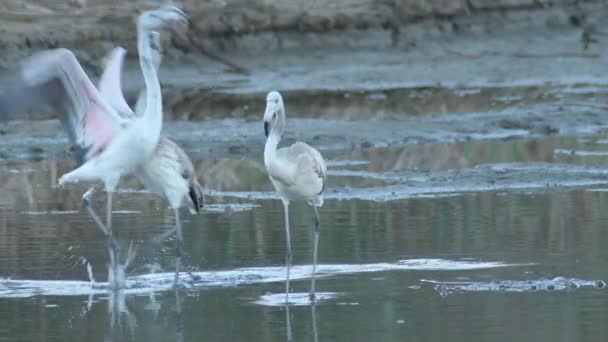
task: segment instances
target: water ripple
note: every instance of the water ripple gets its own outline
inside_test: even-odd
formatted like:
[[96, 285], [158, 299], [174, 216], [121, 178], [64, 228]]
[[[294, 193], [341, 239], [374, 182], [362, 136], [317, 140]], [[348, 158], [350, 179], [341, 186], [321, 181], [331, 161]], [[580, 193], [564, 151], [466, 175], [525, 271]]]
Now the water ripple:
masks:
[[447, 297], [448, 295], [472, 292], [518, 292], [557, 291], [572, 291], [581, 288], [603, 289], [606, 285], [605, 281], [601, 280], [586, 280], [574, 278], [557, 277], [552, 279], [546, 279], [546, 278], [530, 280], [508, 280], [485, 282], [443, 282], [431, 280], [420, 280], [424, 283], [433, 284], [436, 291], [443, 297]]

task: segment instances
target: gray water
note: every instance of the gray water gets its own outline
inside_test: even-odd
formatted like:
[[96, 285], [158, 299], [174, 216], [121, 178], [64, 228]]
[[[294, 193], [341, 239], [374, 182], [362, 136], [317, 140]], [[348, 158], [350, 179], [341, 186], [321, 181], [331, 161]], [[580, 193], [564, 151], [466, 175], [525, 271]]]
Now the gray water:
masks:
[[[596, 133], [582, 136], [532, 136], [515, 139], [420, 143], [390, 146], [322, 147], [331, 167], [326, 203], [321, 211], [320, 276], [317, 287], [323, 295], [314, 307], [307, 301], [312, 247], [313, 211], [303, 203], [292, 205], [291, 218], [294, 259], [293, 306], [282, 306], [285, 247], [282, 207], [264, 173], [259, 147], [239, 146], [222, 155], [201, 148], [189, 138], [179, 141], [193, 158], [207, 193], [207, 208], [199, 215], [184, 214], [185, 254], [181, 288], [173, 288], [174, 238], [158, 239], [174, 225], [172, 213], [163, 200], [144, 192], [132, 178], [124, 181], [114, 203], [114, 230], [124, 254], [131, 243], [136, 249], [136, 259], [128, 271], [128, 288], [122, 293], [109, 294], [105, 283], [107, 258], [104, 239], [79, 204], [86, 185], [55, 188], [56, 179], [72, 165], [60, 154], [8, 158], [0, 165], [0, 341], [284, 341], [290, 330], [294, 341], [493, 341], [516, 340], [553, 341], [601, 340], [608, 336], [608, 301], [603, 281], [608, 279], [608, 179], [605, 168], [608, 144]], [[99, 211], [104, 207], [105, 194], [99, 193], [92, 202]]]

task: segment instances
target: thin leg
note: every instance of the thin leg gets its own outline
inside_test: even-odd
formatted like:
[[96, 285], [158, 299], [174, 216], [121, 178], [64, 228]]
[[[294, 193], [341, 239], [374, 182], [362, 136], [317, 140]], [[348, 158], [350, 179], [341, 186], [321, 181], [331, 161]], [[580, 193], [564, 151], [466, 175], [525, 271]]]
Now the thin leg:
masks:
[[285, 302], [287, 306], [288, 300], [290, 285], [289, 287], [290, 279], [290, 270], [292, 263], [292, 255], [290, 238], [289, 215], [289, 202], [285, 200], [283, 201], [285, 222], [286, 240], [287, 249], [286, 256], [286, 272], [285, 295]]
[[292, 335], [291, 320], [289, 304], [285, 306], [286, 318], [286, 330], [287, 339], [286, 337], [287, 342], [292, 342]]
[[113, 237], [112, 230], [112, 192], [107, 190], [107, 197], [106, 220], [106, 236], [107, 242], [110, 247], [110, 271], [112, 275], [111, 278], [112, 280], [110, 285], [114, 288], [121, 288], [122, 279], [120, 279], [117, 260], [118, 258], [117, 249], [115, 245], [115, 241]]
[[320, 227], [320, 220], [318, 211], [317, 207], [313, 206], [313, 208], [315, 215], [314, 237], [313, 248], [313, 264], [310, 293], [309, 295], [311, 301], [314, 302], [316, 298], [315, 297], [315, 290], [316, 270], [318, 250], [318, 246]]
[[91, 206], [91, 198], [97, 190], [95, 186], [89, 189], [82, 197], [82, 205], [88, 212], [104, 235], [104, 236], [108, 235], [108, 231], [105, 225]]
[[184, 331], [184, 326], [182, 312], [182, 305], [181, 300], [180, 291], [179, 287], [175, 286], [176, 312], [176, 342], [181, 342], [183, 341]]
[[107, 194], [107, 199], [106, 220], [106, 225], [107, 231], [110, 236], [112, 235], [112, 192], [108, 191]]
[[183, 253], [183, 237], [182, 233], [180, 217], [178, 208], [174, 208], [175, 219], [176, 241], [176, 254], [175, 269], [176, 267], [175, 276], [175, 286], [177, 287], [179, 284], [179, 275], [182, 255]]
[[318, 336], [317, 324], [316, 313], [316, 303], [313, 302], [311, 306], [311, 314], [313, 333], [313, 340], [314, 342], [318, 342], [319, 341]]
[[[119, 287], [117, 282], [118, 278], [117, 269], [118, 246], [112, 235], [111, 229], [104, 224], [91, 205], [91, 198], [94, 194], [97, 188], [94, 186], [85, 193], [82, 198], [82, 205], [87, 211], [106, 238], [106, 242], [110, 261], [110, 266], [108, 279], [112, 288], [115, 288]], [[111, 204], [111, 191], [108, 194], [108, 200]], [[110, 203], [107, 207], [111, 209]]]

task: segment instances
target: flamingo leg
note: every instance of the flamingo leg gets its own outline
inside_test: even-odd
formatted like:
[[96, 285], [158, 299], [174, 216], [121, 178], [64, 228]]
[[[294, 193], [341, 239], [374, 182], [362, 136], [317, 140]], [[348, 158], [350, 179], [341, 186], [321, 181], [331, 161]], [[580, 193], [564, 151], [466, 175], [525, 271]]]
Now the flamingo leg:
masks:
[[311, 314], [313, 333], [313, 340], [314, 342], [318, 342], [319, 341], [318, 336], [317, 324], [316, 315], [316, 303], [313, 302], [311, 306]]
[[176, 283], [175, 290], [175, 296], [176, 304], [175, 302], [176, 308], [175, 307], [176, 313], [176, 342], [181, 342], [183, 341], [184, 331], [184, 327], [182, 311], [182, 306], [180, 292], [179, 286], [178, 288]]
[[[102, 221], [91, 205], [91, 198], [94, 194], [96, 190], [95, 186], [89, 189], [82, 197], [82, 205], [105, 236], [110, 262], [110, 266], [108, 279], [112, 288], [118, 288], [116, 281], [117, 279], [117, 267], [118, 247], [117, 243], [113, 237], [111, 231]], [[108, 198], [111, 204], [111, 192], [108, 193]], [[110, 204], [109, 207], [111, 209]]]
[[313, 235], [314, 235], [313, 250], [313, 263], [311, 283], [310, 293], [309, 296], [311, 301], [314, 302], [316, 298], [315, 297], [315, 292], [316, 270], [318, 250], [319, 235], [320, 229], [320, 220], [318, 210], [316, 206], [312, 206], [315, 214], [315, 223]]
[[106, 223], [107, 235], [112, 235], [112, 192], [108, 190], [107, 194], [107, 198], [106, 219]]
[[290, 237], [289, 214], [289, 201], [283, 199], [284, 213], [285, 224], [286, 238], [286, 245], [287, 249], [286, 256], [286, 271], [285, 294], [285, 302], [287, 306], [289, 302], [290, 278], [290, 270], [292, 263], [292, 255]]
[[118, 255], [116, 243], [113, 236], [112, 229], [112, 191], [107, 191], [107, 197], [106, 220], [106, 239], [109, 246], [110, 256], [110, 287], [117, 288], [121, 287], [122, 280], [123, 279], [119, 280], [118, 267], [117, 261]]
[[175, 270], [176, 268], [175, 275], [175, 286], [177, 287], [179, 284], [179, 276], [182, 254], [183, 256], [183, 237], [182, 233], [181, 222], [179, 212], [179, 208], [174, 208], [175, 219], [176, 241], [176, 253]]
[[291, 318], [289, 305], [287, 305], [285, 306], [286, 318], [286, 329], [287, 339], [286, 337], [287, 342], [291, 342], [293, 341], [292, 337]]

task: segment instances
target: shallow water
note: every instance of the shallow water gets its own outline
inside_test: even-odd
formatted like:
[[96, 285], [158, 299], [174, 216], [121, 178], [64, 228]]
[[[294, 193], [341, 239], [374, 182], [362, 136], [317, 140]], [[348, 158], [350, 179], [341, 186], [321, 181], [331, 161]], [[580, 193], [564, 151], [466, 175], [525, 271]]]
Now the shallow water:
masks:
[[[265, 176], [257, 149], [216, 158], [193, 144], [185, 144], [206, 186], [208, 208], [198, 217], [183, 213], [187, 256], [179, 290], [173, 288], [174, 237], [158, 240], [175, 222], [164, 201], [142, 191], [134, 180], [125, 180], [115, 200], [114, 225], [124, 255], [132, 242], [138, 254], [128, 273], [127, 291], [110, 295], [105, 282], [107, 258], [104, 239], [79, 205], [85, 186], [53, 187], [57, 177], [69, 168], [69, 161], [61, 159], [41, 161], [19, 158], [1, 164], [0, 249], [0, 341], [80, 341], [85, 340], [130, 341], [239, 341], [243, 340], [282, 341], [291, 333], [293, 341], [382, 341], [411, 339], [424, 341], [517, 340], [600, 340], [608, 336], [605, 283], [608, 278], [607, 226], [608, 222], [608, 171], [603, 168], [608, 147], [598, 135], [495, 141], [443, 142], [397, 146], [323, 150], [331, 161], [326, 203], [321, 212], [319, 303], [311, 307], [306, 295], [310, 277], [313, 211], [304, 204], [293, 204], [291, 212], [294, 265], [290, 310], [282, 306], [285, 246], [282, 208]], [[103, 209], [105, 194], [97, 194], [93, 205]]]

